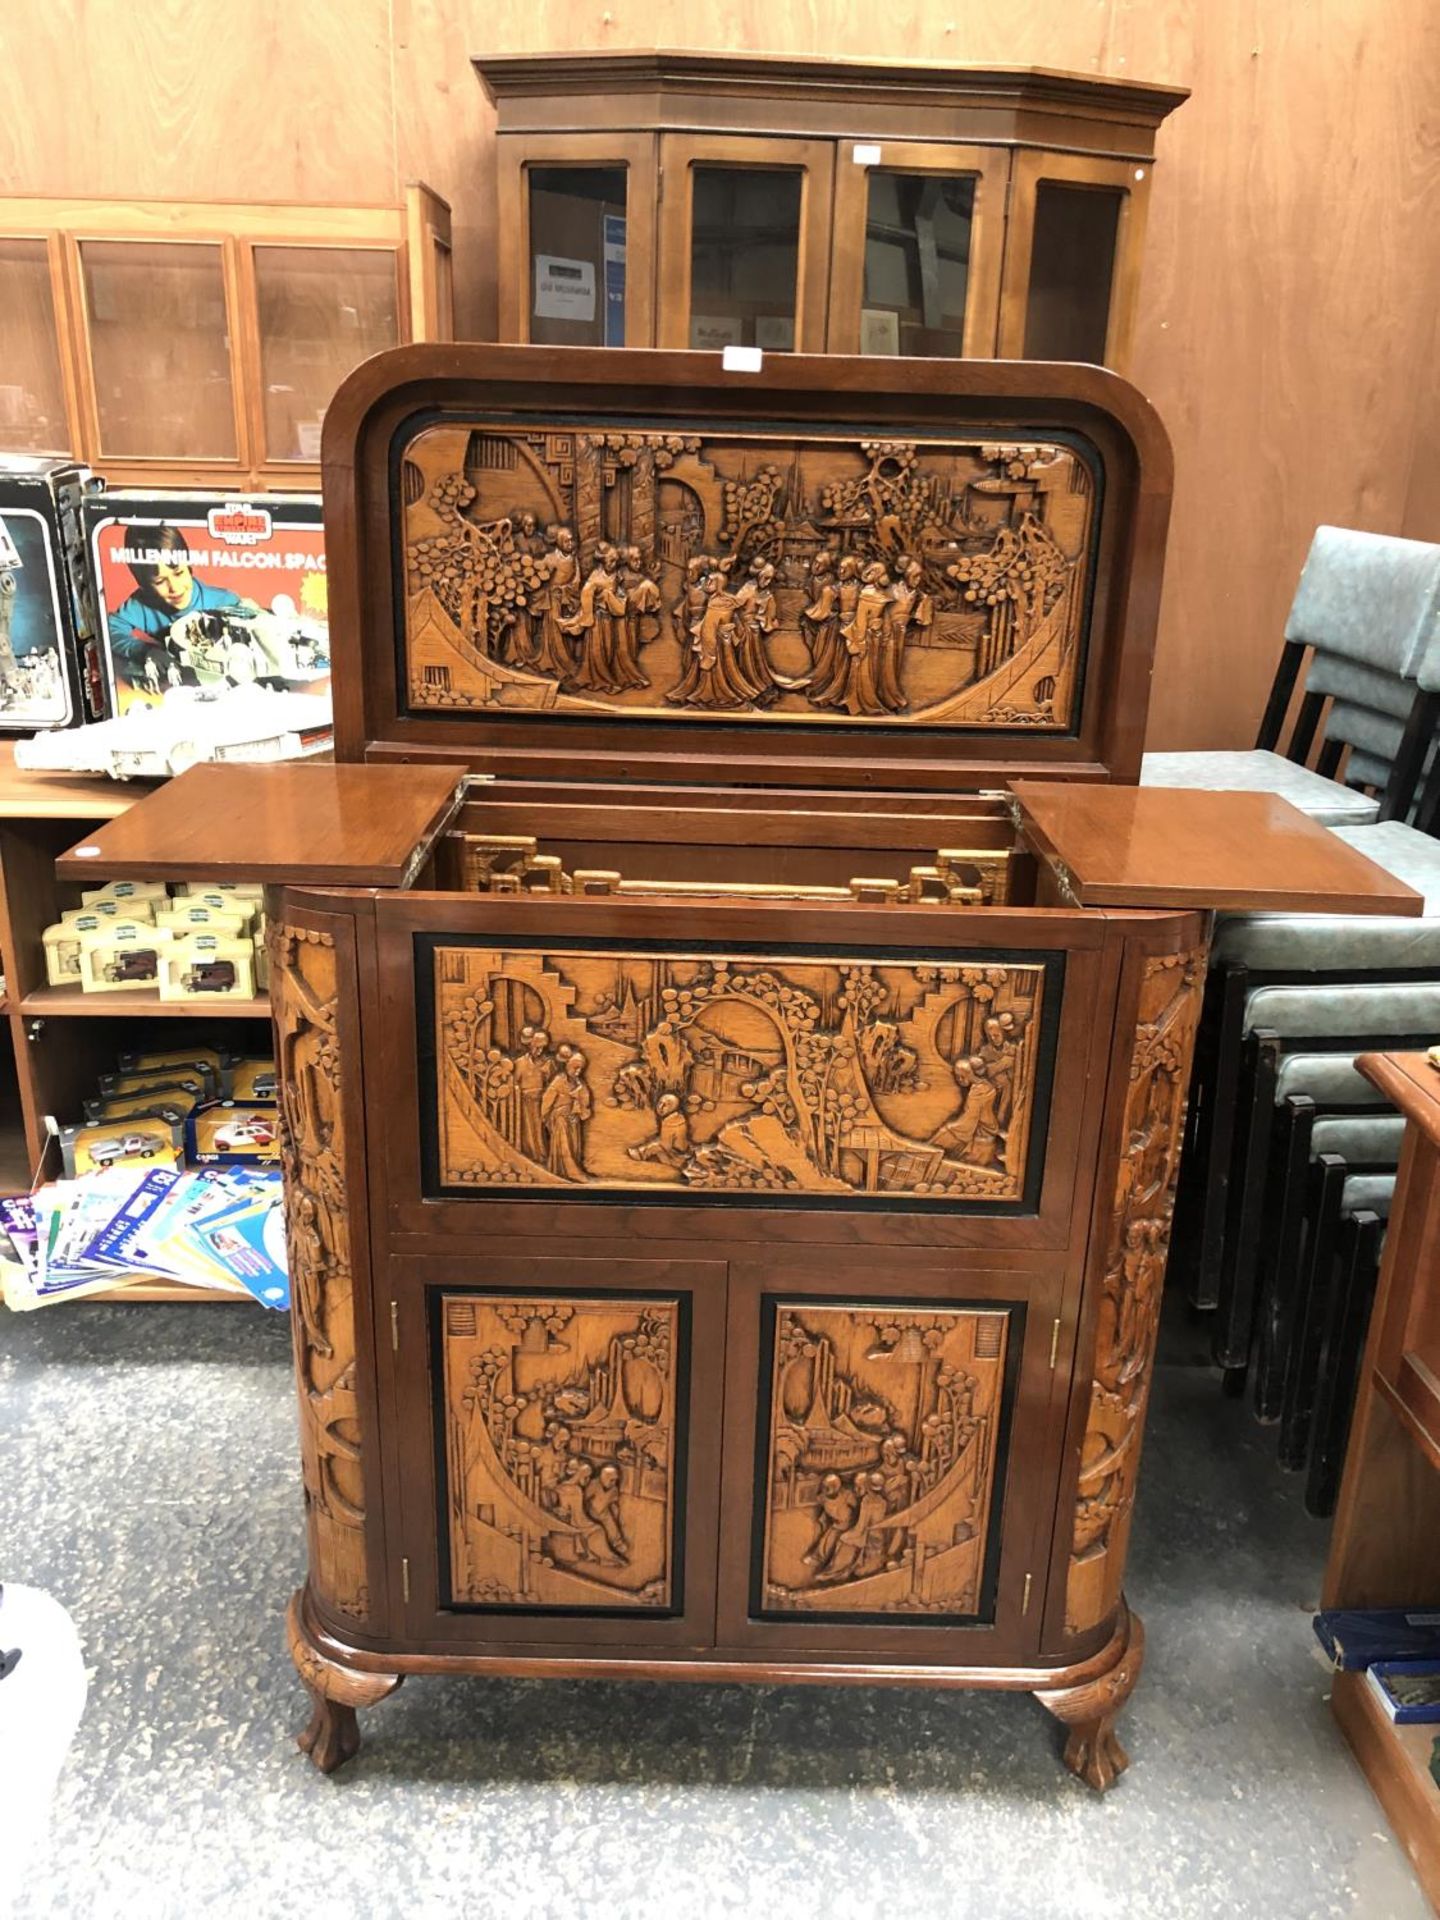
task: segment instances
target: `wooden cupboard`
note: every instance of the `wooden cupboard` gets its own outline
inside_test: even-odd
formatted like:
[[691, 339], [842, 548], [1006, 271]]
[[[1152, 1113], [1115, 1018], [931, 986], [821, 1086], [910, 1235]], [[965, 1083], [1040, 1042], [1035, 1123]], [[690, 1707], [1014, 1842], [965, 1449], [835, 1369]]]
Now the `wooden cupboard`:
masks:
[[1418, 913], [1420, 898], [1278, 800], [1128, 786], [1142, 735], [1170, 481], [1165, 435], [1141, 395], [1099, 368], [790, 355], [734, 377], [712, 355], [506, 346], [399, 350], [352, 375], [326, 420], [326, 491], [340, 766], [195, 767], [60, 857], [61, 878], [208, 873], [267, 885], [310, 1569], [290, 1611], [291, 1648], [315, 1709], [301, 1744], [328, 1771], [356, 1750], [356, 1710], [425, 1672], [1029, 1689], [1067, 1726], [1066, 1765], [1101, 1789], [1127, 1764], [1114, 1729], [1144, 1652], [1123, 1585], [1211, 905]]
[[1124, 369], [1129, 354], [1156, 132], [1185, 90], [1035, 69], [993, 69], [663, 51], [477, 57], [475, 64], [497, 112], [499, 338], [540, 344], [717, 348], [732, 344], [781, 351], [1084, 360]]
[[0, 208], [0, 446], [11, 451], [69, 451], [119, 484], [301, 489], [318, 485], [322, 417], [336, 387], [361, 359], [405, 341], [453, 337], [449, 207], [429, 187], [413, 185], [402, 208], [210, 203], [9, 199]]
[[[1440, 1066], [1430, 1055], [1362, 1054], [1356, 1064], [1406, 1119], [1404, 1142], [1362, 1367], [1321, 1601], [1322, 1608], [1430, 1608], [1440, 1587], [1440, 1261]], [[1332, 1709], [1433, 1906], [1440, 1906], [1440, 1787], [1430, 1766], [1437, 1733], [1432, 1723], [1401, 1724], [1390, 1719], [1362, 1668], [1333, 1674]]]

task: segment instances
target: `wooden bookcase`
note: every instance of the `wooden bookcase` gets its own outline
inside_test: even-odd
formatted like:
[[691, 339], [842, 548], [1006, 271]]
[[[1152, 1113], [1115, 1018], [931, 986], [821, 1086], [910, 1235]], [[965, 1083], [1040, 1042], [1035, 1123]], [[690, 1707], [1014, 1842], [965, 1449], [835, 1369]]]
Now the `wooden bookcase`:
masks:
[[[1422, 1054], [1361, 1056], [1358, 1064], [1408, 1121], [1322, 1596], [1325, 1609], [1436, 1605], [1440, 1600], [1440, 1072]], [[1334, 1713], [1433, 1905], [1440, 1906], [1440, 1789], [1428, 1771], [1436, 1726], [1394, 1724], [1385, 1715], [1362, 1670], [1335, 1674], [1332, 1695]]]
[[[54, 864], [60, 853], [155, 790], [152, 782], [121, 783], [65, 774], [28, 773], [15, 767], [13, 743], [0, 743], [0, 951], [4, 960], [4, 1012], [9, 1048], [0, 1052], [0, 1192], [25, 1192], [39, 1174], [52, 1179], [60, 1172], [57, 1144], [47, 1124], [51, 1116], [65, 1123], [81, 1117], [83, 1098], [93, 1095], [98, 1074], [112, 1069], [117, 1052], [136, 1044], [138, 1021], [184, 1019], [198, 1029], [236, 1022], [253, 1023], [238, 1029], [260, 1049], [268, 1045], [269, 1003], [265, 995], [244, 1002], [211, 1003], [201, 1011], [161, 1000], [149, 990], [93, 995], [48, 985], [41, 936], [64, 907], [79, 904], [80, 887], [57, 881]], [[126, 1300], [230, 1300], [239, 1295], [159, 1284], [124, 1288]]]

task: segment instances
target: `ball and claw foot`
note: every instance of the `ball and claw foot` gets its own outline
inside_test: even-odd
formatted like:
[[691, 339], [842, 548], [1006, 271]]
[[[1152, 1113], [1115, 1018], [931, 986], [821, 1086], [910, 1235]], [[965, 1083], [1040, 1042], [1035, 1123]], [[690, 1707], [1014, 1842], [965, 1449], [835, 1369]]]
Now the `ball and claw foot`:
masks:
[[1139, 1678], [1144, 1656], [1144, 1631], [1140, 1618], [1127, 1610], [1122, 1618], [1123, 1649], [1117, 1662], [1099, 1676], [1070, 1689], [1037, 1692], [1037, 1699], [1069, 1729], [1062, 1760], [1067, 1769], [1098, 1793], [1108, 1791], [1130, 1764], [1114, 1726]]
[[335, 1703], [308, 1688], [313, 1705], [310, 1722], [296, 1737], [296, 1743], [322, 1773], [329, 1774], [354, 1756], [360, 1745], [360, 1733], [354, 1708]]
[[361, 1745], [356, 1709], [377, 1703], [399, 1688], [403, 1675], [366, 1672], [342, 1666], [320, 1652], [309, 1639], [302, 1618], [300, 1593], [293, 1595], [287, 1613], [287, 1631], [291, 1656], [312, 1703], [313, 1713], [305, 1729], [297, 1736], [297, 1744], [323, 1774], [330, 1774], [354, 1756]]

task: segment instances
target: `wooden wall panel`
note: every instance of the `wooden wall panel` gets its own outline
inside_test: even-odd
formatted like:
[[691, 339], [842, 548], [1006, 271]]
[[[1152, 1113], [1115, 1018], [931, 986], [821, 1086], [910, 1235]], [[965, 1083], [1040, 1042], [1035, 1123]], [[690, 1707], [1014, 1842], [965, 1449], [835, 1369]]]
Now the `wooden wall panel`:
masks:
[[[1184, 81], [1194, 94], [1162, 133], [1132, 373], [1165, 418], [1176, 447], [1176, 497], [1150, 727], [1151, 746], [1250, 745], [1296, 579], [1316, 523], [1326, 522], [1440, 539], [1440, 523], [1407, 522], [1407, 493], [1440, 471], [1435, 435], [1412, 455], [1415, 405], [1433, 381], [1426, 358], [1440, 275], [1440, 13], [1430, 0], [1396, 0], [1386, 6], [1327, 0], [1303, 8], [1256, 6], [1253, 0], [1205, 0], [1202, 6], [1126, 9], [1110, 51], [1129, 71]], [[1169, 61], [1171, 15], [1186, 12], [1192, 65]]]
[[[1326, 520], [1440, 540], [1440, 419], [1436, 419], [1434, 322], [1440, 269], [1440, 8], [1425, 0], [1315, 0], [1304, 8], [1238, 0], [951, 1], [893, 0], [882, 21], [864, 0], [690, 0], [681, 39], [694, 46], [1046, 65], [1188, 84], [1195, 95], [1162, 130], [1133, 369], [1175, 438], [1178, 486], [1149, 742], [1156, 747], [1244, 744], [1253, 733], [1296, 575], [1315, 523]], [[453, 203], [458, 331], [486, 335], [494, 314], [492, 120], [467, 59], [471, 53], [655, 44], [657, 19], [649, 1], [369, 0], [13, 0], [0, 11], [0, 192], [384, 201], [421, 176]]]
[[89, 197], [331, 201], [383, 205], [396, 199], [389, 10], [384, 0], [121, 0], [8, 0], [0, 10], [0, 193]]

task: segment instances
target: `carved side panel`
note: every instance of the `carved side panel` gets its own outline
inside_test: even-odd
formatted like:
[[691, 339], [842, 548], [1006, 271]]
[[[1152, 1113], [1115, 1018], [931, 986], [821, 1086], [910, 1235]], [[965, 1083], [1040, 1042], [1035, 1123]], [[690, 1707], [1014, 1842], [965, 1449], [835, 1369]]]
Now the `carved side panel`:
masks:
[[433, 955], [438, 1173], [448, 1190], [593, 1187], [657, 1193], [687, 1191], [849, 1196], [905, 1195], [948, 1201], [1019, 1202], [1026, 1190], [1041, 1067], [1045, 964], [983, 965], [655, 955], [436, 946]]
[[356, 1392], [355, 1317], [345, 1178], [345, 1127], [337, 1027], [340, 986], [335, 936], [274, 920], [269, 932], [270, 996], [276, 1030], [280, 1121], [304, 1483], [310, 1535], [311, 1586], [328, 1602], [358, 1620], [368, 1615], [360, 1420]]
[[676, 1403], [684, 1330], [677, 1300], [463, 1294], [443, 1295], [440, 1306], [450, 1603], [468, 1607], [671, 1610], [675, 1605], [676, 1459], [681, 1412]]
[[1066, 1630], [1077, 1633], [1103, 1622], [1119, 1601], [1161, 1303], [1188, 1087], [1205, 972], [1205, 949], [1151, 958], [1145, 964], [1125, 1111], [1125, 1143], [1108, 1242], [1097, 1331], [1090, 1414], [1083, 1442], [1066, 1598]]
[[760, 1603], [764, 1613], [935, 1617], [972, 1618], [982, 1613], [1010, 1329], [1008, 1310], [894, 1308], [887, 1303], [842, 1305], [797, 1302], [777, 1304], [770, 1388]]
[[797, 725], [1065, 731], [1077, 720], [1096, 520], [1095, 478], [1075, 447], [1057, 442], [934, 441], [523, 429], [479, 422], [424, 426], [408, 444], [402, 521], [407, 695], [413, 711], [515, 712]]

